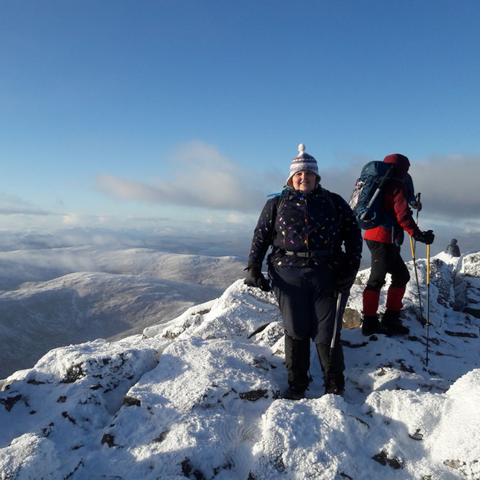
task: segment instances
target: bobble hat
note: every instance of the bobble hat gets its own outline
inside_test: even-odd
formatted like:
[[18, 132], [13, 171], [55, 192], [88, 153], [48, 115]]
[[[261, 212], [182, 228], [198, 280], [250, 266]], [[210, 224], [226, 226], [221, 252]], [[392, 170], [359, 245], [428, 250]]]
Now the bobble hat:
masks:
[[292, 178], [297, 172], [304, 171], [310, 171], [316, 174], [318, 179], [317, 184], [320, 182], [321, 178], [320, 176], [316, 159], [312, 156], [305, 152], [305, 148], [306, 148], [304, 144], [300, 144], [298, 147], [299, 152], [298, 156], [292, 159], [290, 167], [290, 173], [285, 185], [292, 186]]

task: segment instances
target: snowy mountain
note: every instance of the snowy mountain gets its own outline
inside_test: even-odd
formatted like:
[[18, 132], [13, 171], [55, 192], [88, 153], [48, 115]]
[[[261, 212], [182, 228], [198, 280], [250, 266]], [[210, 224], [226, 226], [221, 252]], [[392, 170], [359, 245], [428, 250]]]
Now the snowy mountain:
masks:
[[[344, 397], [324, 395], [319, 364], [312, 349], [312, 383], [306, 399], [296, 402], [280, 399], [287, 386], [283, 348], [283, 329], [274, 296], [245, 286], [242, 280], [235, 281], [218, 299], [192, 307], [170, 322], [146, 328], [143, 333], [113, 342], [100, 340], [54, 349], [41, 358], [33, 368], [17, 372], [8, 378], [0, 395], [0, 478], [14, 480], [37, 479], [208, 479], [225, 480], [310, 479], [361, 480], [384, 479], [480, 479], [480, 359], [479, 352], [480, 254], [454, 259], [441, 254], [432, 259], [429, 295], [429, 362], [426, 366], [426, 328], [421, 325], [417, 284], [412, 280], [406, 289], [406, 321], [412, 330], [409, 337], [362, 336], [359, 328], [345, 329], [342, 335], [345, 350], [347, 383]], [[360, 315], [362, 284], [369, 272], [362, 271], [353, 288], [346, 315], [353, 326]], [[416, 260], [424, 315], [427, 307], [426, 260]], [[414, 280], [413, 264], [408, 264]]]
[[173, 319], [192, 306], [216, 298], [235, 280], [243, 277], [246, 260], [240, 257], [223, 257], [171, 254], [144, 248], [123, 248], [74, 247], [64, 248], [0, 252], [0, 285], [8, 289], [0, 292], [0, 379], [19, 369], [32, 367], [38, 359], [53, 348], [93, 340], [100, 337], [117, 339], [142, 332], [145, 327]]
[[0, 252], [0, 285], [4, 290], [14, 288], [25, 282], [46, 281], [76, 272], [98, 272], [114, 274], [137, 275], [159, 278], [185, 283], [193, 283], [225, 288], [235, 280], [244, 276], [244, 270], [247, 259], [242, 257], [228, 256], [174, 254], [150, 248], [81, 246], [77, 247], [51, 248]]

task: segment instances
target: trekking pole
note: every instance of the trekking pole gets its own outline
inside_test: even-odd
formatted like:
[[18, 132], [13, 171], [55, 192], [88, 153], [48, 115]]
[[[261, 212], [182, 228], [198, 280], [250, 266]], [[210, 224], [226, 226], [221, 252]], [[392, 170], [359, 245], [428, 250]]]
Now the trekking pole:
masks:
[[[422, 320], [421, 322], [424, 327], [425, 321], [423, 314], [422, 304], [421, 299], [421, 295], [418, 277], [418, 272], [415, 253], [416, 247], [416, 241], [410, 235], [410, 241], [412, 256], [417, 287], [419, 307], [420, 311], [420, 315]], [[421, 193], [419, 192], [416, 196], [416, 202], [420, 202]], [[416, 223], [418, 226], [418, 218], [419, 212], [417, 208], [416, 217]]]
[[424, 325], [423, 311], [422, 307], [421, 296], [418, 277], [418, 273], [415, 254], [415, 247], [413, 238], [410, 235], [410, 241], [412, 257], [414, 268], [416, 283], [417, 285], [418, 299], [420, 311], [420, 315], [422, 319], [422, 325]]
[[342, 308], [341, 307], [342, 297], [343, 293], [339, 292], [337, 298], [336, 310], [332, 337], [330, 346], [329, 359], [327, 369], [324, 376], [325, 378], [325, 394], [328, 387], [328, 382], [332, 363], [333, 359], [333, 355], [336, 341], [336, 336], [338, 328], [338, 323], [340, 319], [341, 313]]
[[429, 329], [430, 323], [429, 319], [430, 293], [430, 245], [427, 245], [427, 293], [426, 328], [426, 366], [428, 366], [428, 362], [429, 360], [428, 356], [429, 352]]

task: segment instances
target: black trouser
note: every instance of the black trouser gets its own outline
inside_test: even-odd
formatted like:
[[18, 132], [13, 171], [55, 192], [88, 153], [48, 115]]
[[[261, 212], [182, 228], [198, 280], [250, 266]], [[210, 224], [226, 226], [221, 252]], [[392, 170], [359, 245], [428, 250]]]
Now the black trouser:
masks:
[[[336, 308], [335, 279], [333, 270], [326, 265], [315, 269], [302, 267], [270, 268], [269, 272], [272, 282], [273, 289], [278, 301], [284, 324], [285, 332], [286, 365], [288, 373], [289, 385], [305, 389], [308, 385], [308, 372], [310, 364], [310, 338], [317, 346], [317, 351], [329, 351], [334, 327]], [[337, 327], [337, 334], [335, 350], [329, 370], [333, 374], [342, 375], [345, 368], [343, 360], [343, 351], [340, 342], [340, 334], [342, 322]], [[318, 354], [324, 371], [328, 368], [328, 358], [325, 365], [325, 355]], [[346, 293], [344, 297], [346, 303], [347, 295]]]
[[391, 274], [391, 285], [398, 288], [402, 288], [406, 286], [410, 278], [408, 270], [405, 263], [400, 254], [400, 246], [369, 240], [365, 241], [371, 253], [371, 273], [366, 286], [366, 290], [380, 291], [384, 284], [387, 273]]

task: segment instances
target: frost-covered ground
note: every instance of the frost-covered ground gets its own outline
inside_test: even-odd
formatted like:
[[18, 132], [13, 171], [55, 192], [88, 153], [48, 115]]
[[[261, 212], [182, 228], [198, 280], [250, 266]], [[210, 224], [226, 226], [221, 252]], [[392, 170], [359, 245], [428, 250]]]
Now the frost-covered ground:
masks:
[[[363, 337], [358, 327], [342, 332], [345, 351], [347, 385], [344, 397], [323, 394], [321, 371], [312, 350], [312, 383], [306, 399], [298, 402], [280, 399], [287, 386], [284, 366], [282, 324], [273, 296], [245, 286], [241, 280], [234, 282], [219, 298], [191, 308], [169, 323], [147, 328], [143, 334], [108, 343], [102, 340], [52, 350], [31, 369], [12, 374], [0, 396], [0, 470], [2, 479], [149, 479], [215, 479], [219, 480], [302, 479], [400, 479], [439, 480], [480, 478], [480, 371], [478, 302], [480, 298], [480, 256], [470, 254], [457, 266], [457, 260], [441, 254], [432, 259], [429, 311], [429, 362], [426, 366], [426, 329], [421, 325], [416, 282], [410, 281], [406, 297], [406, 321], [412, 329], [409, 338], [377, 336]], [[425, 259], [417, 260], [424, 315], [426, 310]], [[362, 285], [354, 285], [348, 308], [360, 312]], [[359, 274], [359, 282], [368, 275], [368, 270]], [[457, 311], [459, 301], [468, 313]]]

